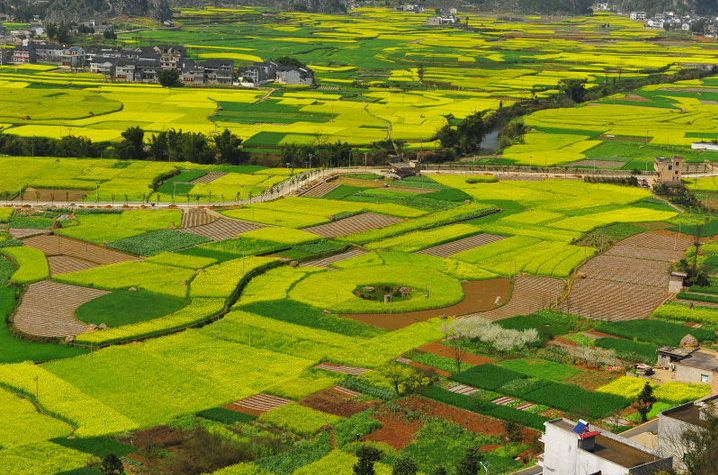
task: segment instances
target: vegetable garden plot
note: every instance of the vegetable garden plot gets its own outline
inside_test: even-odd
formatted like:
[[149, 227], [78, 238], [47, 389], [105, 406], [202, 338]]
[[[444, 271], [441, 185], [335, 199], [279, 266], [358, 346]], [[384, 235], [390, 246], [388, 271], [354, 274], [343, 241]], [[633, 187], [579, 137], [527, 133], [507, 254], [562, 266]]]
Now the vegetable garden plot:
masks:
[[382, 228], [388, 226], [401, 222], [402, 218], [374, 213], [362, 213], [357, 215], [342, 219], [329, 223], [313, 227], [305, 228], [305, 230], [322, 236], [328, 238], [333, 238], [345, 236], [369, 230]]
[[30, 335], [42, 337], [58, 337], [75, 336], [88, 330], [89, 326], [85, 323], [78, 321], [75, 316], [76, 310], [83, 304], [108, 293], [102, 290], [87, 288], [47, 281], [29, 285], [14, 318], [14, 326], [20, 331]]
[[320, 411], [344, 417], [348, 417], [368, 409], [376, 405], [376, 401], [367, 401], [359, 398], [362, 394], [339, 386], [335, 386], [328, 389], [321, 391], [301, 400], [300, 404]]

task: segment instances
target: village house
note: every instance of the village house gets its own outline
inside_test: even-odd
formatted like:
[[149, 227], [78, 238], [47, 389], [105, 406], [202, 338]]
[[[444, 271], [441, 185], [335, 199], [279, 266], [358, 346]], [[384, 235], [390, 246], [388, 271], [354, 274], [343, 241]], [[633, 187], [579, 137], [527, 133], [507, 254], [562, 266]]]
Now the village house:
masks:
[[86, 57], [85, 50], [80, 47], [69, 47], [71, 48], [66, 48], [63, 52], [61, 60], [61, 64], [66, 67], [74, 69], [81, 69], [85, 67], [86, 61]]
[[37, 59], [35, 49], [31, 44], [27, 46], [22, 46], [17, 48], [13, 51], [12, 56], [11, 62], [15, 64], [28, 64], [35, 63]]
[[654, 165], [655, 170], [658, 175], [658, 183], [671, 186], [682, 184], [682, 171], [684, 163], [684, 158], [676, 156], [671, 158], [661, 157], [657, 158]]
[[239, 73], [239, 84], [245, 87], [255, 87], [273, 82], [290, 85], [303, 85], [312, 86], [315, 82], [314, 72], [310, 68], [281, 65], [274, 62], [265, 62], [263, 63], [257, 63], [249, 67], [242, 68]]
[[697, 338], [688, 335], [681, 340], [679, 347], [664, 346], [658, 349], [658, 359], [657, 366], [671, 371], [672, 379], [679, 382], [711, 384], [714, 392], [718, 394], [718, 354], [714, 351], [700, 348]]
[[305, 85], [310, 86], [314, 85], [315, 80], [313, 71], [307, 68], [285, 67], [280, 66], [277, 70], [275, 82], [282, 84], [293, 85]]
[[539, 459], [543, 475], [597, 475], [652, 475], [672, 468], [673, 462], [672, 456], [665, 456], [634, 441], [590, 425], [584, 421], [575, 422], [565, 419], [557, 419], [545, 422], [545, 431], [542, 437], [544, 445], [544, 453]]
[[62, 56], [65, 48], [61, 45], [57, 44], [46, 43], [38, 44], [36, 42], [35, 47], [37, 62], [45, 63], [60, 64], [62, 61]]
[[684, 470], [683, 457], [687, 450], [682, 438], [686, 431], [699, 429], [704, 426], [706, 419], [710, 414], [718, 415], [718, 394], [695, 402], [690, 402], [669, 410], [665, 411], [658, 416], [658, 452], [667, 457], [672, 457], [675, 469], [679, 471]]

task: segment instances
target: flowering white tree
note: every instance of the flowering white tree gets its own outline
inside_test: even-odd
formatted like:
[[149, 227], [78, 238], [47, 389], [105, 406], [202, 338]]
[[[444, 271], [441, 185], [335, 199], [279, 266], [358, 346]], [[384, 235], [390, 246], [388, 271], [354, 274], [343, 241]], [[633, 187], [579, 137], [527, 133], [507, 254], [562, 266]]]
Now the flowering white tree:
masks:
[[539, 341], [539, 335], [537, 330], [532, 328], [523, 330], [506, 329], [497, 324], [491, 322], [480, 317], [469, 317], [460, 319], [454, 322], [452, 330], [456, 337], [475, 339], [491, 345], [498, 351], [505, 352], [526, 347], [531, 344]]

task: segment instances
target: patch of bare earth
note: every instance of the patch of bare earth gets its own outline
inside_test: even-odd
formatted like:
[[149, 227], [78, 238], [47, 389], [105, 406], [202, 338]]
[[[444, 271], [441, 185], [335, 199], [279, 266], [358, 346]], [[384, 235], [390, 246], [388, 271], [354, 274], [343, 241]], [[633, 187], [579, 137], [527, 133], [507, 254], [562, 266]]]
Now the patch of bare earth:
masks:
[[447, 243], [431, 247], [418, 252], [418, 254], [432, 255], [438, 257], [449, 257], [458, 253], [479, 247], [504, 239], [504, 237], [502, 236], [487, 234], [479, 234]]
[[57, 235], [42, 235], [25, 239], [25, 244], [41, 250], [48, 258], [52, 275], [60, 274], [88, 268], [133, 260], [138, 258], [119, 251], [77, 240]]
[[246, 221], [225, 218], [221, 218], [210, 223], [186, 229], [186, 232], [192, 233], [201, 236], [205, 237], [214, 241], [221, 241], [236, 238], [239, 234], [265, 227], [262, 225]]
[[335, 387], [324, 390], [307, 397], [300, 401], [300, 404], [324, 412], [344, 417], [348, 417], [368, 409], [377, 405], [379, 401], [368, 401], [360, 399], [361, 394], [336, 385]]
[[580, 268], [567, 299], [560, 306], [561, 310], [588, 318], [613, 321], [618, 321], [645, 318], [672, 295], [667, 291], [672, 263], [680, 259], [692, 242], [691, 237], [668, 231], [660, 230], [635, 235], [621, 241], [605, 253], [590, 260]]
[[509, 279], [500, 278], [486, 280], [462, 282], [465, 297], [462, 301], [452, 306], [436, 309], [399, 313], [345, 314], [344, 317], [359, 321], [382, 328], [392, 330], [402, 328], [418, 322], [442, 316], [446, 317], [466, 315], [495, 309], [497, 300], [506, 301], [511, 294], [511, 283]]
[[303, 230], [328, 238], [334, 238], [385, 227], [401, 222], [401, 218], [374, 213], [362, 213], [353, 216], [338, 220], [333, 222], [307, 228]]
[[106, 291], [48, 281], [30, 284], [23, 296], [13, 320], [14, 327], [26, 334], [41, 337], [60, 337], [75, 336], [89, 330], [92, 327], [76, 319], [75, 314], [77, 309], [82, 305], [101, 296], [108, 294]]
[[549, 277], [525, 275], [521, 275], [516, 278], [510, 300], [505, 305], [489, 311], [476, 312], [469, 316], [478, 316], [490, 320], [500, 320], [517, 316], [528, 315], [555, 305], [559, 300], [565, 289], [565, 285], [562, 280]]
[[48, 189], [27, 187], [23, 193], [14, 199], [14, 201], [58, 201], [67, 202], [82, 201], [85, 197], [89, 196], [94, 192], [91, 190], [65, 189]]

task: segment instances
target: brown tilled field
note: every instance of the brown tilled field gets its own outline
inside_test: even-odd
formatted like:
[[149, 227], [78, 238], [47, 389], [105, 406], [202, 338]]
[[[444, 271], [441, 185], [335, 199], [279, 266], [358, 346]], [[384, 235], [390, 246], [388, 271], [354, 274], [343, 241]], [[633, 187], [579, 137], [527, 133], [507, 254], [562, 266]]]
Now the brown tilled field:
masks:
[[[506, 436], [505, 426], [503, 421], [455, 407], [420, 396], [411, 396], [401, 400], [399, 404], [407, 409], [423, 414], [429, 417], [435, 417], [451, 421], [473, 432], [502, 437]], [[529, 443], [535, 442], [539, 435], [537, 431], [528, 428], [524, 428], [522, 432], [524, 438], [524, 442]]]
[[107, 294], [104, 290], [86, 288], [49, 281], [44, 281], [29, 285], [16, 312], [13, 322], [14, 326], [23, 333], [41, 337], [60, 337], [73, 336], [83, 333], [88, 330], [88, 325], [75, 319], [75, 311], [85, 303]]
[[528, 315], [550, 307], [558, 302], [565, 289], [565, 285], [562, 280], [550, 277], [521, 275], [516, 278], [511, 297], [508, 303], [493, 310], [482, 312], [476, 312], [471, 316], [479, 316], [489, 320], [499, 320], [524, 315]]
[[635, 235], [618, 243], [604, 254], [591, 259], [578, 270], [580, 278], [574, 281], [568, 299], [561, 304], [561, 309], [588, 318], [615, 321], [646, 318], [669, 297], [668, 286], [671, 264], [681, 258], [692, 242], [691, 237], [668, 231], [655, 231]]
[[333, 180], [331, 181], [325, 181], [314, 186], [305, 192], [301, 194], [302, 197], [313, 198], [320, 198], [337, 188], [342, 184], [339, 180]]
[[42, 235], [28, 238], [24, 241], [26, 245], [40, 249], [48, 256], [52, 275], [87, 268], [132, 260], [136, 260], [137, 258], [119, 251], [57, 235]]
[[215, 181], [220, 178], [221, 178], [228, 174], [224, 172], [210, 172], [192, 181], [192, 183], [197, 184], [204, 184], [211, 183]]
[[304, 230], [320, 235], [327, 238], [334, 238], [385, 227], [403, 221], [399, 218], [375, 213], [362, 213], [357, 215], [326, 224], [305, 228]]
[[385, 329], [393, 330], [405, 327], [414, 323], [444, 316], [457, 316], [477, 313], [495, 309], [497, 297], [502, 301], [506, 301], [511, 294], [511, 282], [505, 278], [476, 281], [467, 281], [462, 283], [465, 298], [457, 304], [449, 307], [419, 311], [399, 313], [375, 314], [347, 314], [343, 316]]
[[240, 234], [264, 227], [263, 225], [239, 220], [225, 218], [221, 218], [208, 224], [190, 228], [185, 231], [217, 241], [225, 240], [235, 238]]
[[482, 246], [504, 239], [504, 237], [502, 236], [487, 234], [480, 234], [456, 240], [451, 242], [428, 248], [418, 252], [418, 254], [424, 254], [439, 257], [449, 257], [455, 254], [471, 249]]
[[205, 209], [199, 208], [187, 208], [183, 210], [182, 223], [181, 228], [194, 228], [200, 226], [207, 225], [219, 219], [219, 217]]
[[94, 190], [62, 189], [48, 189], [27, 187], [22, 194], [16, 197], [14, 201], [51, 201], [70, 202], [77, 201], [81, 202], [87, 196], [92, 194]]
[[366, 254], [367, 251], [360, 249], [353, 249], [342, 253], [333, 255], [328, 257], [305, 262], [301, 264], [304, 267], [327, 267], [333, 264]]
[[315, 409], [332, 414], [344, 417], [349, 417], [377, 405], [379, 401], [368, 401], [360, 399], [361, 394], [338, 386], [321, 391], [301, 400], [299, 404]]

